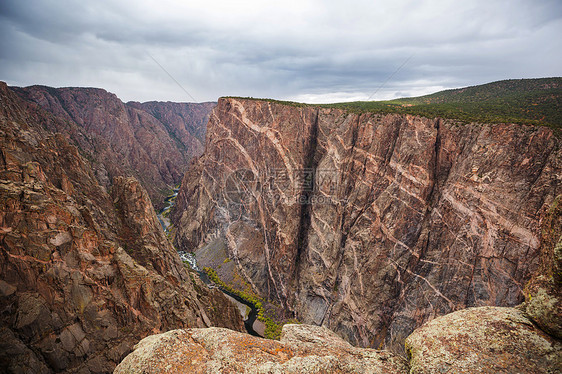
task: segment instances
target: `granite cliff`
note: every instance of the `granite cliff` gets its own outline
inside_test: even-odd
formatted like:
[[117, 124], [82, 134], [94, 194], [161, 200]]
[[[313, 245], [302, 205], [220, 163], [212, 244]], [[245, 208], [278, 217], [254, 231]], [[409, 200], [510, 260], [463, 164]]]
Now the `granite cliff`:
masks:
[[10, 87], [13, 91], [29, 102], [37, 104], [43, 109], [51, 113], [56, 119], [42, 123], [51, 131], [65, 133], [78, 146], [83, 156], [90, 160], [96, 177], [102, 186], [109, 188], [114, 176], [135, 176], [147, 190], [153, 202], [158, 208], [170, 187], [179, 183], [191, 158], [200, 155], [203, 150], [205, 127], [209, 114], [216, 103], [181, 103], [159, 102], [138, 103], [134, 102], [124, 103], [113, 94], [102, 89], [88, 88], [54, 88], [42, 86], [32, 86], [24, 88]]
[[562, 298], [560, 283], [560, 264], [562, 260], [562, 195], [559, 195], [541, 220], [540, 268], [533, 276], [525, 292], [526, 302], [516, 307], [502, 307], [486, 306], [463, 309], [431, 320], [415, 330], [405, 341], [407, 355], [403, 358], [388, 351], [354, 347], [337, 335], [324, 327], [288, 324], [283, 327], [280, 341], [265, 340], [218, 328], [176, 330], [144, 338], [116, 369], [115, 374], [144, 372], [148, 374], [167, 373], [344, 373], [491, 373], [558, 373], [562, 368], [562, 344], [559, 328], [562, 324], [560, 305]]
[[222, 98], [212, 113], [207, 128], [205, 153], [193, 162], [183, 180], [172, 219], [177, 229], [175, 241], [180, 249], [199, 252], [223, 247], [239, 274], [255, 293], [280, 305], [287, 317], [296, 317], [300, 322], [328, 327], [353, 344], [364, 347], [389, 347], [399, 352], [407, 336], [429, 319], [469, 307], [519, 305], [524, 299], [524, 286], [539, 265], [540, 219], [561, 190], [562, 160], [559, 139], [550, 128], [524, 125], [467, 123], [399, 114], [354, 113], [343, 109], [283, 104], [264, 100]]
[[[0, 366], [1, 372], [34, 373], [68, 372], [93, 373], [109, 373], [140, 339], [148, 335], [176, 328], [222, 326], [242, 331], [243, 326], [236, 308], [217, 290], [209, 290], [192, 274], [188, 272], [164, 234], [158, 222], [149, 195], [135, 178], [120, 176], [114, 178], [108, 191], [97, 181], [95, 161], [87, 159], [80, 148], [71, 143], [77, 138], [89, 136], [70, 122], [59, 119], [36, 105], [22, 99], [4, 84], [0, 83]], [[75, 131], [69, 134], [53, 133], [56, 128]]]

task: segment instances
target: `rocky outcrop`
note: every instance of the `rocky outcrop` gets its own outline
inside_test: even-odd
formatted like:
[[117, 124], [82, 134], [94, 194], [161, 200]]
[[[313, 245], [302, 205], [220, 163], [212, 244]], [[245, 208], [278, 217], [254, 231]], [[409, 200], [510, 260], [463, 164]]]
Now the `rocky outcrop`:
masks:
[[36, 104], [56, 117], [56, 121], [46, 121], [43, 125], [52, 132], [60, 132], [68, 134], [69, 140], [78, 146], [83, 156], [90, 160], [98, 181], [108, 189], [115, 176], [135, 176], [147, 190], [153, 201], [159, 206], [170, 187], [179, 183], [191, 158], [200, 155], [203, 150], [203, 139], [208, 116], [215, 103], [176, 103], [156, 102], [142, 103], [130, 102], [125, 104], [113, 94], [101, 89], [87, 88], [53, 88], [42, 86], [33, 86], [22, 88], [13, 87], [12, 90], [29, 102]]
[[191, 373], [195, 374], [236, 373], [341, 373], [406, 373], [406, 361], [388, 352], [355, 348], [330, 331], [322, 327], [302, 325], [284, 325], [281, 341], [267, 340], [219, 328], [178, 330], [148, 337], [137, 344], [134, 351], [123, 360], [115, 370], [115, 374], [136, 373]]
[[562, 210], [559, 206], [562, 196], [558, 196], [541, 221], [541, 231], [540, 266], [525, 289], [527, 301], [516, 308], [488, 307], [471, 308], [452, 313], [429, 322], [416, 330], [406, 340], [406, 347], [410, 361], [410, 373], [432, 373], [436, 372], [459, 373], [473, 372], [484, 373], [554, 373], [562, 371], [562, 342], [560, 332], [562, 321], [560, 317], [560, 287], [557, 273], [560, 268], [559, 242], [554, 239], [562, 236]]
[[340, 110], [234, 98], [220, 99], [208, 122], [205, 154], [196, 160], [184, 178], [172, 219], [177, 228], [176, 245], [190, 251], [205, 247], [226, 247], [238, 270], [255, 292], [282, 305], [287, 313], [303, 322], [328, 327], [352, 343], [364, 347], [392, 347], [399, 350], [407, 336], [427, 320], [471, 306], [516, 306], [524, 300], [523, 288], [539, 265], [539, 219], [561, 191], [562, 162], [559, 140], [549, 128], [509, 124], [468, 124], [404, 115], [359, 114]]
[[406, 346], [410, 359], [410, 374], [433, 373], [544, 373], [554, 373], [562, 368], [562, 342], [550, 336], [533, 325], [520, 309], [513, 308], [491, 307], [478, 307], [455, 312], [431, 321], [415, 331], [406, 340]]
[[373, 373], [413, 374], [438, 373], [554, 373], [562, 369], [562, 342], [536, 328], [520, 309], [505, 307], [477, 307], [455, 312], [438, 318], [417, 329], [406, 340], [408, 361], [387, 351], [355, 348], [326, 328], [306, 325], [284, 325], [280, 341], [266, 340], [219, 328], [176, 330], [148, 337], [139, 342], [134, 349], [116, 368], [115, 374], [138, 373], [156, 374], [161, 373]]
[[178, 328], [219, 325], [242, 331], [243, 326], [237, 310], [216, 290], [209, 290], [187, 271], [161, 230], [146, 192], [134, 178], [116, 178], [110, 196], [98, 182], [88, 160], [62, 135], [46, 131], [57, 119], [36, 107], [30, 112], [28, 104], [0, 83], [0, 362], [2, 372], [35, 373], [68, 372], [110, 373], [138, 340], [148, 335]]

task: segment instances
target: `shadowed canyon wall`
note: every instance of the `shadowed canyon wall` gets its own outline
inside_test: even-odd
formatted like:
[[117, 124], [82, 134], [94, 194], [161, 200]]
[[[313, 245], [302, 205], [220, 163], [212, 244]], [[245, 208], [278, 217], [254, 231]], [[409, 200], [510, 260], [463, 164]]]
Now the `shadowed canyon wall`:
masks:
[[43, 125], [50, 131], [64, 133], [78, 146], [82, 154], [90, 160], [96, 176], [102, 186], [109, 188], [114, 176], [134, 176], [145, 187], [156, 206], [160, 206], [170, 187], [180, 182], [190, 159], [201, 154], [203, 150], [205, 127], [209, 114], [216, 103], [186, 103], [154, 102], [140, 103], [134, 102], [124, 103], [113, 94], [102, 89], [90, 88], [54, 88], [42, 86], [32, 86], [23, 88], [9, 88], [25, 99], [38, 105], [55, 116], [56, 120], [45, 121]]

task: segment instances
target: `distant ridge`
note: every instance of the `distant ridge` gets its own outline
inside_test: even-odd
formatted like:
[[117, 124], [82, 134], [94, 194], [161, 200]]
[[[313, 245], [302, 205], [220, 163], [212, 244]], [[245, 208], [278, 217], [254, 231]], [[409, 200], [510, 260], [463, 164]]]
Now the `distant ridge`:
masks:
[[[442, 91], [432, 94], [418, 97], [397, 99], [386, 101], [360, 101], [330, 104], [310, 105], [315, 106], [346, 109], [355, 112], [365, 112], [396, 113], [418, 115], [430, 118], [439, 117], [459, 120], [463, 122], [508, 123], [540, 125], [552, 127], [558, 130], [562, 129], [562, 78], [557, 76], [552, 78], [522, 79], [503, 80], [480, 85]], [[309, 106], [305, 104], [282, 101], [280, 103], [295, 106]]]

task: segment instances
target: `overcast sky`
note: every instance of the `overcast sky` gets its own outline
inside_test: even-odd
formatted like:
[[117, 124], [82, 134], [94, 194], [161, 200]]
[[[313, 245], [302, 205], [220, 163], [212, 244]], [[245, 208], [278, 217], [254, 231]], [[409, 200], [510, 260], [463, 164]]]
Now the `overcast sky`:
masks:
[[305, 0], [263, 1], [204, 0], [200, 1], [178, 0], [150, 1], [140, 0], [110, 1], [0, 0], [0, 79], [11, 85], [87, 86], [100, 87], [115, 93], [124, 101], [134, 100], [209, 101], [228, 95], [262, 97], [311, 102], [381, 99], [427, 94], [441, 90], [510, 78], [562, 76], [562, 0], [475, 0], [311, 1]]

